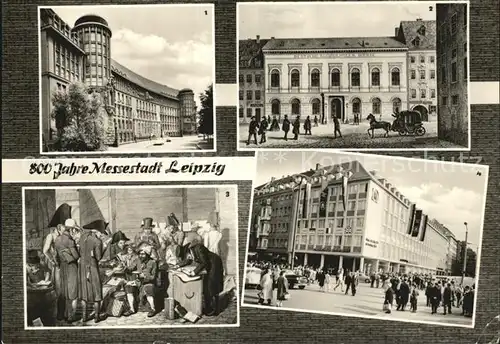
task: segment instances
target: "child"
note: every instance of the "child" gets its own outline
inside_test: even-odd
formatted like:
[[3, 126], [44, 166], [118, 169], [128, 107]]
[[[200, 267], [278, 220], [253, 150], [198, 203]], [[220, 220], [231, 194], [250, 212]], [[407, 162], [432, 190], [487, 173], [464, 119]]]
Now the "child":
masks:
[[419, 294], [418, 289], [416, 284], [413, 284], [410, 299], [410, 303], [411, 307], [410, 308], [411, 312], [415, 313], [417, 310], [417, 303]]

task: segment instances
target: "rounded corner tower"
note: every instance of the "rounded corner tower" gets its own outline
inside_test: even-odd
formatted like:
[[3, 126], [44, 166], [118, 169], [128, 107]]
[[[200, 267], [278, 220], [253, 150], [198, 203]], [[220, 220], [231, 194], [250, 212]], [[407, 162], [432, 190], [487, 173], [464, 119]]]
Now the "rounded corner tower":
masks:
[[110, 41], [112, 33], [107, 21], [103, 18], [97, 15], [89, 14], [81, 17], [76, 20], [72, 31], [77, 34], [81, 42], [83, 49], [87, 55], [86, 62], [84, 66], [84, 81], [88, 86], [95, 87], [102, 87], [107, 85], [111, 75], [111, 52]]
[[195, 111], [195, 105], [194, 94], [193, 90], [186, 88], [183, 89], [178, 92], [178, 97], [180, 104], [181, 134], [182, 135], [186, 134], [191, 135], [195, 132], [196, 128]]

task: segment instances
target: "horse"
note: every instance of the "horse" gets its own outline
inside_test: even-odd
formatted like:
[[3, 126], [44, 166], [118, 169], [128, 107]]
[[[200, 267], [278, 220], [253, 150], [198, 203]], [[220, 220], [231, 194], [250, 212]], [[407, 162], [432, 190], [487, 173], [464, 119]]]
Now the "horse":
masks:
[[[374, 139], [374, 130], [377, 129], [381, 129], [385, 130], [384, 138], [389, 136], [389, 132], [391, 129], [392, 125], [390, 122], [382, 121], [378, 122], [373, 114], [369, 114], [366, 119], [370, 121], [370, 127], [367, 131], [370, 137]], [[370, 133], [371, 130], [371, 135]]]

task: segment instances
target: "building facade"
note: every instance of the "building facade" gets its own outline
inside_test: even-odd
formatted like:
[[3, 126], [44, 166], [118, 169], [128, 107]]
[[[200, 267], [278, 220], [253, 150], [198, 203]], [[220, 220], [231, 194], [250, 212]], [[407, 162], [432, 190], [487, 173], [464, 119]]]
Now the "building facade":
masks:
[[408, 109], [420, 112], [424, 121], [429, 120], [429, 116], [436, 116], [437, 112], [437, 98], [436, 65], [436, 21], [424, 20], [418, 19], [415, 21], [402, 21], [399, 27], [395, 29], [395, 36], [408, 47], [407, 61], [408, 89]]
[[239, 40], [239, 118], [240, 123], [248, 123], [254, 115], [259, 122], [264, 114], [265, 89], [264, 60], [264, 56], [262, 52], [262, 48], [268, 41], [257, 36], [256, 39]]
[[[322, 167], [318, 165], [315, 170], [299, 174], [307, 176], [308, 184], [303, 187], [285, 178], [272, 182], [273, 189], [268, 185], [256, 189], [255, 199], [277, 197], [278, 192], [290, 191], [294, 193], [291, 215], [292, 223], [289, 227], [289, 261], [294, 260], [296, 264], [335, 268], [342, 267], [346, 269], [368, 271], [415, 272], [445, 274], [449, 240], [417, 206], [404, 196], [388, 181], [366, 170], [357, 160], [339, 165]], [[344, 176], [349, 175], [345, 183]]]
[[468, 94], [468, 23], [467, 4], [437, 4], [437, 59], [438, 63], [437, 76], [439, 91], [438, 105], [439, 109], [438, 128], [438, 137], [463, 146], [468, 146], [469, 113]]
[[51, 115], [53, 109], [52, 96], [56, 91], [66, 91], [69, 83], [80, 82], [101, 94], [103, 105], [102, 112], [107, 135], [106, 145], [116, 145], [152, 137], [177, 136], [193, 133], [192, 125], [187, 123], [185, 118], [195, 118], [194, 98], [184, 96], [187, 89], [179, 91], [148, 79], [134, 72], [112, 59], [111, 39], [112, 31], [105, 19], [95, 15], [85, 15], [78, 19], [72, 28], [51, 9], [40, 9], [41, 79], [41, 100], [42, 134], [44, 141], [50, 143], [56, 139], [56, 124]]
[[363, 119], [371, 112], [378, 119], [391, 120], [394, 109], [407, 108], [407, 92], [406, 59], [408, 48], [402, 43], [391, 37], [366, 37], [362, 38], [277, 39], [271, 39], [263, 48], [265, 67], [265, 114], [281, 118], [285, 115], [294, 117], [300, 115], [302, 120], [308, 116], [315, 117], [322, 123], [331, 122], [333, 117], [345, 122], [354, 120], [354, 114], [360, 114]]

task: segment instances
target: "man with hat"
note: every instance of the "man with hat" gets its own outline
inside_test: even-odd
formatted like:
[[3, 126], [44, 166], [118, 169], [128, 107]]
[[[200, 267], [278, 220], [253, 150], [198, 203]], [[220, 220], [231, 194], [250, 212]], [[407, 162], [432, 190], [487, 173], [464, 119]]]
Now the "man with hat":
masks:
[[104, 254], [105, 259], [108, 260], [112, 260], [116, 258], [119, 254], [124, 252], [126, 242], [130, 241], [129, 240], [127, 236], [122, 232], [121, 231], [117, 231], [112, 235], [110, 243], [106, 250]]
[[125, 285], [125, 289], [130, 306], [133, 313], [137, 312], [135, 301], [135, 295], [139, 294], [139, 301], [142, 301], [146, 297], [151, 309], [147, 316], [152, 317], [158, 313], [154, 298], [156, 290], [156, 280], [158, 272], [158, 266], [156, 261], [151, 258], [152, 250], [151, 246], [143, 245], [139, 251], [139, 259], [135, 260], [135, 264], [133, 264], [127, 268], [127, 272], [135, 276], [135, 280], [129, 282]]
[[98, 220], [83, 226], [84, 231], [80, 238], [80, 248], [81, 258], [79, 264], [79, 297], [83, 303], [83, 311], [82, 322], [90, 320], [87, 316], [87, 303], [94, 303], [94, 320], [96, 324], [105, 318], [100, 312], [102, 300], [103, 300], [102, 291], [102, 285], [98, 262], [102, 259], [103, 253], [103, 243], [101, 239], [102, 235], [105, 235], [107, 225], [103, 220]]
[[72, 219], [67, 219], [61, 228], [62, 232], [54, 241], [54, 246], [56, 253], [56, 261], [60, 269], [60, 273], [62, 292], [61, 296], [64, 298], [65, 304], [65, 316], [69, 324], [75, 320], [78, 292], [78, 261], [80, 256], [75, 243], [70, 234], [70, 229], [76, 227], [76, 222]]
[[159, 239], [157, 235], [153, 233], [153, 229], [155, 226], [153, 219], [149, 217], [143, 219], [142, 226], [141, 224], [142, 231], [135, 236], [134, 242], [135, 246], [140, 250], [144, 246], [150, 246], [151, 250], [150, 257], [155, 260], [159, 259], [158, 255], [158, 251], [161, 247]]

